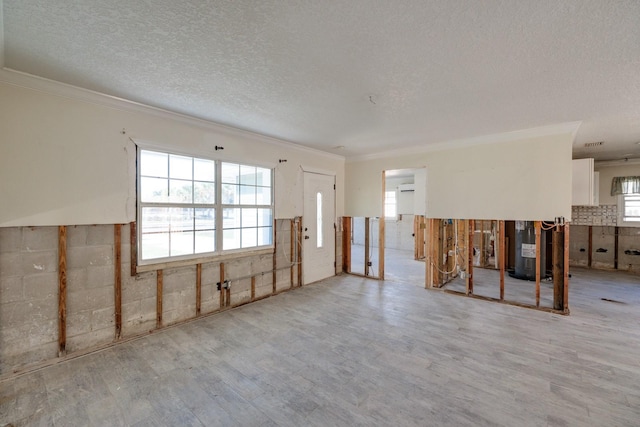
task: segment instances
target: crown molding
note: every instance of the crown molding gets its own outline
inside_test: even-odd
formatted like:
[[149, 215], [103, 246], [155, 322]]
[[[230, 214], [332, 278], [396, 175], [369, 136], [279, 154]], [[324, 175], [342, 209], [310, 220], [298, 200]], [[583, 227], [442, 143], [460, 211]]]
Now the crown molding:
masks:
[[134, 112], [146, 114], [166, 120], [172, 120], [187, 125], [201, 128], [205, 130], [216, 132], [273, 145], [287, 149], [292, 149], [316, 156], [321, 156], [337, 160], [345, 160], [344, 156], [308, 147], [292, 142], [223, 124], [217, 123], [209, 120], [183, 114], [90, 90], [49, 79], [18, 71], [5, 67], [0, 70], [0, 82], [57, 96], [107, 107], [127, 112]]
[[386, 151], [358, 156], [351, 156], [346, 159], [347, 163], [357, 162], [392, 157], [397, 157], [462, 148], [527, 139], [562, 134], [570, 134], [573, 141], [582, 122], [580, 121], [574, 121], [539, 127], [508, 132], [480, 136], [447, 141], [443, 141], [424, 145]]

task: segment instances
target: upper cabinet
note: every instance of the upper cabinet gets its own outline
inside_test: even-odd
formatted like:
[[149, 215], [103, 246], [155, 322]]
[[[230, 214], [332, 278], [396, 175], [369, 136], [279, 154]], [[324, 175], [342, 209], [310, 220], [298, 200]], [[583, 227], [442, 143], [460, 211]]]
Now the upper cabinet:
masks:
[[594, 158], [588, 158], [586, 159], [578, 159], [572, 161], [572, 205], [581, 205], [594, 206], [599, 204], [599, 174], [594, 171]]

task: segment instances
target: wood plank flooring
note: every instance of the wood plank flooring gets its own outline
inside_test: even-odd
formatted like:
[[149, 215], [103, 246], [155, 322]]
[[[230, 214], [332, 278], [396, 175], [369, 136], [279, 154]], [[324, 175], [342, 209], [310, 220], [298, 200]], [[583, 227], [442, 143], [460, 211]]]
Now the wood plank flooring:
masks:
[[109, 426], [126, 425], [181, 426], [352, 426], [356, 425], [441, 426], [640, 426], [640, 277], [631, 275], [572, 269], [570, 317], [450, 295], [395, 281], [382, 282], [350, 276], [339, 276], [224, 313], [181, 325], [102, 351], [0, 382], [0, 425]]

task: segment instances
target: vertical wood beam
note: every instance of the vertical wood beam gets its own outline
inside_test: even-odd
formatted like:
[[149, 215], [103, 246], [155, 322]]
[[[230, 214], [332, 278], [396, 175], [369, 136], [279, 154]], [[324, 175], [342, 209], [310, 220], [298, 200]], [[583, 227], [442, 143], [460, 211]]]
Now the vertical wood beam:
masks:
[[66, 226], [59, 226], [58, 229], [58, 309], [58, 355], [62, 356], [66, 354], [66, 307], [67, 285], [67, 230]]
[[384, 280], [384, 273], [385, 261], [384, 257], [385, 251], [385, 202], [386, 180], [386, 172], [382, 170], [382, 180], [381, 184], [382, 188], [381, 201], [381, 215], [379, 219], [378, 259], [378, 278]]
[[425, 222], [425, 226], [427, 227], [429, 239], [425, 241], [425, 288], [427, 289], [432, 287], [431, 279], [431, 266], [430, 257], [429, 257], [431, 245], [430, 246], [431, 226], [431, 219], [429, 219], [428, 222]]
[[569, 232], [570, 228], [568, 223], [565, 223], [564, 228], [564, 256], [563, 289], [564, 293], [563, 300], [563, 311], [568, 314], [569, 310], [569, 248]]
[[137, 240], [137, 235], [136, 222], [131, 222], [130, 225], [130, 270], [131, 268], [130, 276], [137, 276], [137, 253], [138, 249]]
[[277, 233], [277, 221], [274, 217], [273, 224], [274, 248], [272, 258], [272, 294], [275, 294], [277, 290]]
[[115, 340], [120, 339], [121, 336], [122, 324], [122, 254], [121, 250], [122, 242], [121, 224], [115, 224], [114, 227], [114, 289], [115, 321]]
[[370, 240], [369, 236], [370, 232], [370, 221], [369, 217], [365, 217], [364, 222], [365, 220], [365, 228], [364, 235], [365, 233], [364, 248], [364, 275], [367, 276], [369, 275], [369, 267], [370, 249], [369, 251]]
[[351, 244], [352, 222], [352, 217], [343, 217], [342, 220], [343, 225], [342, 242], [343, 264], [343, 271], [347, 273], [351, 273]]
[[591, 268], [591, 264], [593, 264], [593, 227], [591, 224], [589, 227], [589, 243], [587, 247], [589, 252], [587, 256], [587, 267]]
[[536, 303], [536, 307], [540, 307], [540, 284], [541, 276], [540, 278], [541, 256], [541, 221], [534, 221], [535, 236], [536, 258], [535, 266], [536, 270], [535, 295]]
[[618, 270], [619, 258], [619, 228], [617, 225], [614, 229], [614, 269]]
[[499, 245], [498, 243], [499, 251], [499, 257], [500, 279], [500, 301], [504, 300], [505, 273], [506, 256], [505, 251], [505, 221], [501, 220], [498, 225], [499, 229]]
[[256, 280], [255, 276], [252, 276], [251, 279], [251, 301], [253, 301], [255, 300], [255, 296]]
[[564, 310], [564, 305], [563, 301], [564, 295], [564, 246], [564, 237], [563, 233], [560, 229], [560, 225], [553, 229], [552, 238], [552, 254], [553, 270], [552, 274], [553, 278], [554, 291], [553, 308], [556, 310]]
[[202, 290], [202, 264], [198, 263], [196, 266], [196, 316], [199, 316], [201, 313]]
[[484, 235], [485, 227], [485, 221], [481, 219], [480, 224], [480, 232], [479, 253], [479, 267], [485, 267], [485, 261], [484, 263], [485, 253], [485, 233]]
[[[289, 259], [290, 263], [290, 288], [292, 288], [294, 284], [294, 267], [295, 263], [294, 252], [294, 220], [292, 219], [288, 222], [290, 222], [290, 255]], [[255, 277], [252, 282], [255, 287]], [[254, 292], [255, 295], [255, 289]]]
[[467, 266], [466, 289], [466, 294], [469, 295], [473, 294], [473, 256], [474, 246], [475, 224], [475, 220], [471, 219], [472, 220], [468, 220], [468, 227]]
[[156, 301], [157, 305], [156, 307], [157, 311], [157, 318], [156, 327], [159, 328], [162, 326], [163, 302], [163, 270], [159, 269], [161, 270], [157, 270], [157, 297]]
[[298, 251], [297, 249], [298, 279], [298, 286], [301, 287], [303, 282], [302, 279], [302, 256], [303, 258], [302, 249], [302, 217], [298, 217], [297, 226], [298, 233], [297, 234], [297, 243]]
[[220, 282], [219, 280], [220, 286], [220, 293], [219, 297], [220, 299], [219, 303], [220, 309], [221, 311], [225, 306], [225, 291], [224, 287], [225, 275], [225, 270], [224, 263], [221, 262], [219, 266]]

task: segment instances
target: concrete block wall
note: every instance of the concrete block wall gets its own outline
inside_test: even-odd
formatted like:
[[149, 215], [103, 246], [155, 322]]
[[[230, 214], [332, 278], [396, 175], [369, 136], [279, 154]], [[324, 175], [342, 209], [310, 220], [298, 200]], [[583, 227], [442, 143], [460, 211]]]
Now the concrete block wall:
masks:
[[[616, 257], [615, 240], [616, 226], [592, 226], [592, 256], [591, 268], [602, 269], [614, 269]], [[640, 272], [640, 255], [636, 255], [640, 250], [640, 227], [617, 227], [618, 238], [617, 269], [633, 272]], [[570, 229], [570, 266], [588, 267], [589, 247], [589, 226], [579, 225], [572, 225]]]
[[[0, 229], [0, 377], [29, 365], [58, 357], [58, 227], [14, 227]], [[67, 352], [72, 353], [111, 344], [115, 338], [115, 225], [83, 225], [67, 227]], [[157, 271], [151, 271], [131, 275], [130, 226], [121, 225], [121, 239], [122, 339], [148, 332], [157, 328]], [[273, 294], [273, 269], [274, 253], [225, 259], [225, 278], [232, 281], [230, 302], [233, 306], [251, 301], [251, 276], [255, 277], [255, 298], [261, 298]], [[163, 269], [162, 327], [196, 317], [196, 265]], [[276, 221], [276, 292], [292, 288], [290, 255], [291, 220], [285, 219]], [[219, 311], [220, 293], [216, 288], [220, 278], [220, 261], [202, 264], [201, 287], [201, 315]], [[294, 265], [293, 286], [297, 286], [297, 265]], [[337, 248], [341, 248], [341, 240], [337, 240]], [[337, 239], [342, 235], [337, 231]]]
[[26, 227], [24, 228], [0, 228], [0, 374], [10, 372], [16, 366], [38, 362], [56, 357], [58, 349], [58, 266], [57, 243], [58, 227]]

